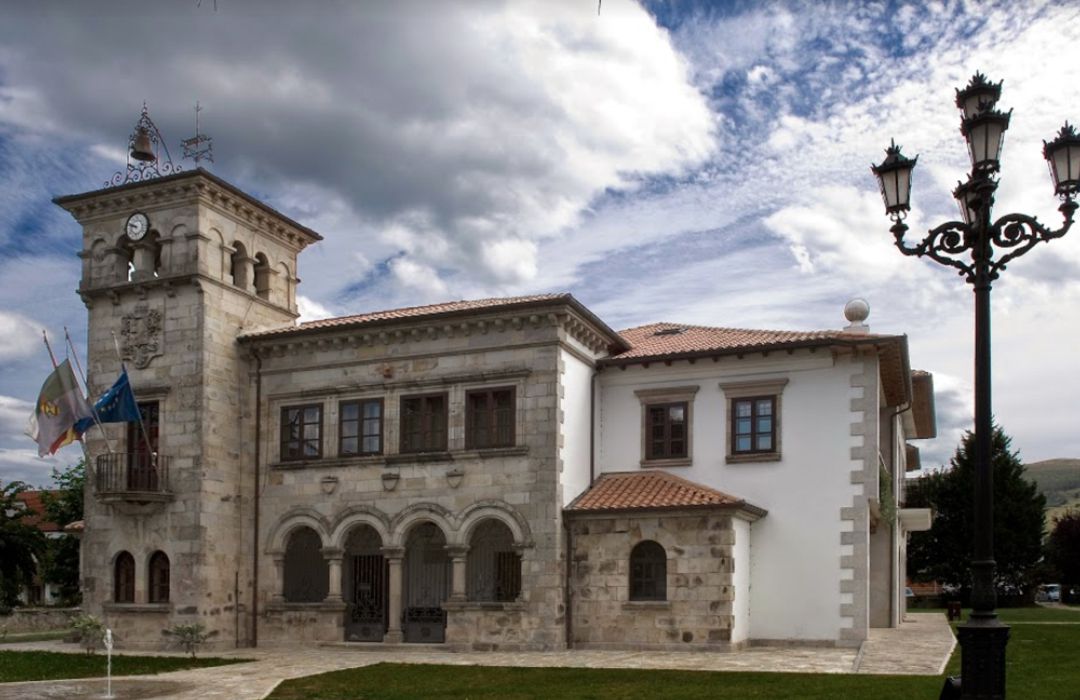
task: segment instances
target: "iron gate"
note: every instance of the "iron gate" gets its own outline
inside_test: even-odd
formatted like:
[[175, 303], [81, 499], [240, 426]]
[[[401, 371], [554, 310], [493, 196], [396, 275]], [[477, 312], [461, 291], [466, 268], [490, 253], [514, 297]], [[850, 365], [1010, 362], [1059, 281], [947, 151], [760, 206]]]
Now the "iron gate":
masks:
[[388, 569], [382, 554], [361, 554], [350, 556], [349, 570], [351, 575], [347, 591], [347, 605], [345, 625], [345, 641], [381, 642], [387, 629], [388, 587]]
[[443, 534], [434, 524], [426, 523], [414, 529], [409, 535], [405, 559], [405, 603], [403, 613], [404, 642], [441, 643], [445, 641], [446, 614], [442, 607], [449, 594], [451, 576], [450, 571], [450, 561], [445, 548], [446, 542]]

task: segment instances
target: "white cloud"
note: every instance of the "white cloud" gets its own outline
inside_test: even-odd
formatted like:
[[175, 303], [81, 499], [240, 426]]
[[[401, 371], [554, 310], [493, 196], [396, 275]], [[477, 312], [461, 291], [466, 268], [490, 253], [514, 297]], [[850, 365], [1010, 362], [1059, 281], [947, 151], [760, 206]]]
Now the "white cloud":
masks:
[[40, 349], [42, 325], [25, 317], [20, 314], [0, 309], [0, 361], [9, 361], [30, 355]]
[[298, 321], [305, 322], [327, 318], [335, 316], [330, 310], [317, 302], [303, 295], [297, 295], [297, 306], [300, 315]]
[[[690, 67], [648, 13], [635, 2], [612, 0], [599, 18], [577, 2], [394, 3], [393, 7], [313, 5], [285, 20], [262, 3], [235, 1], [211, 15], [193, 6], [168, 9], [169, 37], [158, 31], [162, 18], [141, 4], [109, 12], [72, 5], [70, 23], [57, 23], [47, 14], [27, 7], [0, 37], [9, 47], [0, 60], [15, 105], [0, 113], [0, 122], [28, 130], [86, 134], [99, 158], [113, 158], [117, 151], [99, 144], [122, 143], [144, 97], [159, 127], [173, 137], [191, 132], [190, 112], [176, 95], [199, 95], [205, 129], [214, 136], [218, 170], [257, 189], [288, 190], [293, 214], [325, 215], [313, 202], [336, 202], [327, 223], [339, 222], [350, 235], [326, 237], [337, 274], [321, 276], [322, 298], [342, 293], [369, 272], [346, 266], [356, 248], [356, 230], [411, 230], [401, 249], [379, 235], [363, 241], [367, 260], [386, 260], [405, 248], [412, 262], [439, 278], [423, 289], [452, 288], [460, 278], [493, 288], [535, 277], [527, 258], [505, 268], [508, 244], [520, 253], [573, 225], [589, 201], [609, 188], [633, 187], [642, 175], [682, 173], [706, 161], [714, 147], [714, 115], [690, 79]], [[119, 82], [110, 66], [117, 41], [139, 58]], [[17, 119], [20, 101], [48, 114], [48, 120]], [[144, 89], [134, 101], [120, 83]], [[50, 61], [37, 59], [41, 45], [50, 45]], [[259, 43], [234, 41], [240, 36], [261, 36]], [[83, 22], [94, 22], [95, 32], [82, 31]], [[320, 195], [301, 203], [297, 194]], [[299, 39], [318, 34], [318, 43]]]
[[405, 258], [394, 259], [390, 264], [390, 268], [398, 282], [407, 287], [414, 289], [421, 295], [429, 299], [435, 299], [447, 295], [447, 288], [435, 270], [421, 263]]

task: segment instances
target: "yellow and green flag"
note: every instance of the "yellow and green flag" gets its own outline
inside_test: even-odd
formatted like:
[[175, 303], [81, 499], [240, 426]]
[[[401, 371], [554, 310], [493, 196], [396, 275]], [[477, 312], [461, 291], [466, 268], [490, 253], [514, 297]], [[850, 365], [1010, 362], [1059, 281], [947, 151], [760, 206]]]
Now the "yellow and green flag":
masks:
[[30, 419], [30, 428], [27, 432], [38, 444], [39, 457], [52, 454], [62, 447], [78, 439], [80, 435], [75, 426], [81, 419], [92, 416], [91, 408], [80, 390], [69, 361], [65, 359], [49, 376], [43, 384], [35, 409]]

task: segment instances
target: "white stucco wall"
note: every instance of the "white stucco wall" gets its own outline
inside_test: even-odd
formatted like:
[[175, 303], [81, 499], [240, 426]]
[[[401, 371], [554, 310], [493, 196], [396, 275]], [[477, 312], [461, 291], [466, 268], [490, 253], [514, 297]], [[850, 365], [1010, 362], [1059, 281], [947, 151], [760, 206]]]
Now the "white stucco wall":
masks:
[[562, 486], [563, 506], [567, 505], [590, 485], [590, 440], [592, 367], [565, 349], [560, 349], [562, 394], [559, 400], [562, 418], [561, 424], [562, 440], [560, 455], [562, 462]]
[[750, 574], [751, 550], [751, 524], [746, 521], [737, 518], [733, 520], [735, 534], [733, 583], [735, 591], [733, 610], [734, 619], [733, 621], [731, 643], [737, 643], [748, 639], [750, 635], [750, 601], [752, 596]]
[[[768, 510], [768, 515], [753, 524], [749, 638], [767, 640], [837, 640], [850, 619], [841, 617], [841, 603], [853, 603], [851, 593], [841, 594], [839, 580], [851, 572], [841, 572], [841, 556], [852, 554], [852, 546], [841, 544], [841, 532], [852, 528], [851, 521], [841, 521], [841, 508], [850, 507], [863, 486], [851, 483], [851, 471], [862, 468], [862, 460], [852, 460], [851, 449], [863, 440], [852, 435], [852, 423], [862, 419], [862, 414], [851, 410], [852, 399], [862, 396], [862, 389], [852, 388], [852, 376], [863, 372], [862, 360], [823, 351], [748, 356], [744, 359], [700, 360], [692, 365], [685, 362], [605, 370], [600, 377], [600, 408], [603, 418], [598, 438], [597, 472], [641, 469], [641, 404], [634, 392], [638, 389], [699, 385], [692, 410], [693, 463], [688, 467], [668, 467], [673, 474], [722, 490]], [[726, 464], [727, 404], [719, 383], [787, 378], [781, 399], [780, 422], [782, 456], [779, 462]]]

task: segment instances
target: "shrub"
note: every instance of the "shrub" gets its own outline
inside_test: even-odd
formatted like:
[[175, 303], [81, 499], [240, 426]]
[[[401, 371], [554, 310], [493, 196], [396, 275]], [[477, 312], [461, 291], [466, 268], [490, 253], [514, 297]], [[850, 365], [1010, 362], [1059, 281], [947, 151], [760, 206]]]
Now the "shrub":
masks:
[[161, 631], [164, 635], [170, 637], [195, 659], [196, 649], [212, 637], [218, 634], [218, 630], [207, 631], [201, 623], [193, 623], [191, 624], [177, 624]]
[[105, 627], [103, 622], [99, 619], [92, 615], [87, 614], [85, 615], [80, 615], [72, 619], [71, 626], [79, 635], [79, 639], [85, 649], [87, 654], [91, 654], [103, 645], [103, 638]]

